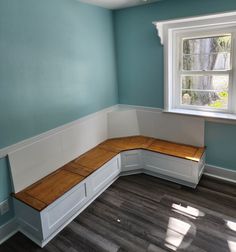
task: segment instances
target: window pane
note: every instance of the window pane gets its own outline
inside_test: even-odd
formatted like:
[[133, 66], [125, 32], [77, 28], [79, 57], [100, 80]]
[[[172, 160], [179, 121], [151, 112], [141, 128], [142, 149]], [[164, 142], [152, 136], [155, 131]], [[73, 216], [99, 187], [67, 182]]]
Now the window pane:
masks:
[[197, 91], [182, 91], [182, 105], [186, 105], [203, 106], [207, 108], [223, 109], [227, 109], [228, 107], [228, 92], [215, 92]]
[[200, 71], [205, 70], [207, 71], [212, 70], [230, 70], [230, 63], [231, 41], [231, 34], [226, 36], [219, 36], [207, 38], [185, 39], [183, 41], [183, 70], [187, 71], [188, 70], [196, 70]]
[[210, 90], [215, 91], [213, 90], [222, 91], [228, 91], [229, 77], [228, 75], [208, 75], [204, 76], [198, 75], [187, 75], [189, 76], [183, 75], [181, 79], [182, 79], [182, 89], [195, 90], [195, 89], [200, 90]]
[[182, 105], [187, 105], [202, 106], [210, 108], [223, 109], [228, 109], [228, 91], [229, 77], [226, 75], [219, 76], [218, 74], [213, 76], [182, 76], [182, 102], [181, 100]]
[[190, 70], [195, 71], [199, 71], [206, 70], [204, 71], [216, 70], [220, 71], [221, 70], [230, 70], [230, 53], [219, 53], [217, 54], [213, 54], [193, 55], [184, 55], [183, 58], [183, 70], [187, 71]]
[[204, 53], [206, 54], [224, 52], [230, 52], [231, 50], [231, 35], [227, 35], [223, 36], [219, 36], [204, 38], [184, 39], [183, 42], [183, 53], [186, 54], [200, 54]]

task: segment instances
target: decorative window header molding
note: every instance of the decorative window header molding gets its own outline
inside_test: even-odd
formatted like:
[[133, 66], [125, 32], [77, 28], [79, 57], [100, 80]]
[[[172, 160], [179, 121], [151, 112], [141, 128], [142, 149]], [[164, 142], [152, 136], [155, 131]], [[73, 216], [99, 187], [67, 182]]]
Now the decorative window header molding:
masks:
[[153, 23], [155, 26], [157, 30], [158, 36], [160, 37], [160, 41], [163, 46], [165, 42], [165, 38], [168, 34], [167, 32], [169, 29], [174, 30], [182, 30], [199, 27], [200, 28], [209, 27], [209, 25], [214, 25], [214, 26], [218, 25], [222, 26], [231, 24], [234, 25], [236, 24], [236, 11], [232, 12], [229, 12], [214, 14], [199, 16], [189, 17], [187, 18], [177, 19], [158, 21], [154, 21]]
[[[229, 92], [227, 108], [223, 109], [216, 107], [207, 106], [194, 104], [195, 103], [188, 104], [182, 103], [182, 90], [181, 79], [184, 74], [196, 76], [198, 73], [191, 70], [184, 73], [182, 66], [182, 43], [184, 38], [200, 38], [221, 35], [225, 33], [231, 34], [232, 38], [232, 49], [236, 47], [235, 37], [236, 39], [236, 11], [230, 12], [214, 14], [177, 19], [153, 22], [157, 30], [158, 35], [160, 38], [160, 42], [164, 47], [164, 110], [167, 112], [192, 115], [197, 115], [205, 117], [210, 114], [211, 117], [225, 119], [236, 120], [236, 79], [235, 74], [236, 58], [236, 54], [235, 50], [229, 53], [233, 55], [232, 60], [232, 67], [231, 72], [223, 71], [221, 74], [229, 75], [228, 88], [228, 94]], [[216, 75], [218, 71], [213, 70], [208, 71], [210, 76]], [[199, 74], [203, 76], [207, 74], [204, 69], [200, 69]], [[207, 115], [203, 112], [207, 111]]]

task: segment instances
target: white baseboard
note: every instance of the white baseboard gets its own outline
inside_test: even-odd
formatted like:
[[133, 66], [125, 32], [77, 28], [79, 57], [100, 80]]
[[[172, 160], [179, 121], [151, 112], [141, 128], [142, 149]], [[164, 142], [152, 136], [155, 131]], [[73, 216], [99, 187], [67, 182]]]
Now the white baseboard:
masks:
[[12, 236], [17, 232], [18, 232], [18, 226], [15, 218], [12, 219], [6, 223], [4, 225], [0, 226], [0, 244], [1, 244]]
[[206, 164], [204, 172], [204, 174], [209, 176], [213, 177], [230, 182], [235, 183], [236, 183], [236, 171], [227, 169], [221, 167], [215, 166], [208, 164]]

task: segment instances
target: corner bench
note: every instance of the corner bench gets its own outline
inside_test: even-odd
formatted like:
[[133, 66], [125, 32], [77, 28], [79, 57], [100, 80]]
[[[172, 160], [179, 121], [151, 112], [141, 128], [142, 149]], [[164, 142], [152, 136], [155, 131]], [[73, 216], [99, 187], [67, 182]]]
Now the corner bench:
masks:
[[19, 225], [19, 230], [40, 246], [43, 247], [60, 231], [121, 175], [127, 175], [141, 172], [167, 179], [187, 186], [196, 187], [203, 172], [205, 161], [205, 148], [174, 143], [166, 141], [143, 136], [128, 137], [109, 139], [75, 159], [56, 171], [16, 194], [13, 193], [17, 221]]

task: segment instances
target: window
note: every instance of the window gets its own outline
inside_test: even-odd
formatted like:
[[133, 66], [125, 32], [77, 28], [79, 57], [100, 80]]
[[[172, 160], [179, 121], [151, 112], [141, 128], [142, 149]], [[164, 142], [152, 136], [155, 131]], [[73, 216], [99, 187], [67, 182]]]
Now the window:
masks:
[[179, 58], [176, 84], [180, 87], [176, 89], [180, 92], [175, 94], [178, 98], [176, 105], [177, 108], [195, 109], [201, 109], [215, 111], [230, 111], [229, 100], [230, 100], [229, 87], [231, 85], [232, 75], [232, 67], [231, 60], [232, 48], [231, 44], [232, 38], [232, 34], [221, 34], [219, 35], [204, 37], [206, 36], [199, 37], [181, 38], [180, 40], [178, 54], [179, 52]]
[[236, 38], [236, 12], [220, 14], [159, 22], [155, 22], [161, 42], [164, 46], [165, 76], [165, 110], [168, 112], [177, 112], [186, 114], [203, 115], [220, 117], [219, 114], [229, 115], [233, 115], [236, 120], [236, 73], [233, 72], [236, 67], [236, 45], [234, 45]]

